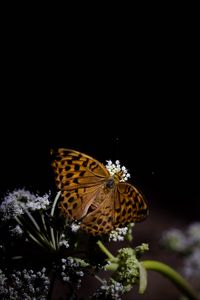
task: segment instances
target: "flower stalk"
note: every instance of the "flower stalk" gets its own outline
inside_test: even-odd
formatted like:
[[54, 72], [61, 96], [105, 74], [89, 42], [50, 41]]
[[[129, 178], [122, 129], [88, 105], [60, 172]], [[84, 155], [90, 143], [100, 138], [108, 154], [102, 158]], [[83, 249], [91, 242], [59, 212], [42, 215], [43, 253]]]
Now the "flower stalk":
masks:
[[[60, 196], [60, 192], [61, 194], [60, 190], [57, 194], [53, 203], [50, 215], [53, 217], [54, 215], [55, 210], [57, 202]], [[54, 248], [57, 249], [57, 245], [56, 242], [54, 229], [50, 226], [50, 228], [51, 240]]]
[[105, 246], [100, 240], [98, 240], [97, 245], [99, 246], [102, 251], [103, 252], [107, 255], [109, 260], [112, 262], [117, 261], [117, 257], [116, 259], [112, 254]]
[[[151, 260], [148, 260], [144, 261], [140, 261], [138, 265], [138, 266], [140, 270], [140, 276], [142, 275], [144, 277], [141, 281], [141, 277], [140, 277], [139, 288], [139, 293], [143, 293], [146, 288], [147, 285], [146, 274], [145, 270], [150, 270], [158, 272], [163, 275], [167, 278], [181, 291], [183, 295], [187, 296], [190, 300], [200, 300], [200, 295], [197, 294], [197, 293], [192, 287], [179, 273], [169, 266], [168, 265], [158, 261]], [[105, 254], [108, 256], [108, 259], [111, 263], [104, 268], [107, 270], [116, 272], [120, 264], [119, 263], [118, 258], [114, 257], [101, 241], [96, 242], [100, 248], [103, 252]], [[141, 271], [142, 268], [142, 272]]]
[[191, 300], [200, 300], [200, 295], [197, 294], [197, 293], [191, 286], [181, 275], [168, 265], [158, 261], [150, 260], [146, 260], [148, 261], [141, 261], [141, 263], [146, 270], [150, 270], [158, 272], [165, 276], [167, 278], [176, 285], [177, 288], [186, 296]]

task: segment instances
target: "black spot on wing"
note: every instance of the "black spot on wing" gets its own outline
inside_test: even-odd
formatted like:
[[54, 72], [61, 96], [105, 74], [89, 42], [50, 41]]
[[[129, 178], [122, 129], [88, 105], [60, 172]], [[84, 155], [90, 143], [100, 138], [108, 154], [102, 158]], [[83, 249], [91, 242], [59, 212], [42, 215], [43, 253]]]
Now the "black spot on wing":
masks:
[[80, 165], [76, 164], [74, 167], [74, 169], [75, 171], [79, 171], [80, 167]]

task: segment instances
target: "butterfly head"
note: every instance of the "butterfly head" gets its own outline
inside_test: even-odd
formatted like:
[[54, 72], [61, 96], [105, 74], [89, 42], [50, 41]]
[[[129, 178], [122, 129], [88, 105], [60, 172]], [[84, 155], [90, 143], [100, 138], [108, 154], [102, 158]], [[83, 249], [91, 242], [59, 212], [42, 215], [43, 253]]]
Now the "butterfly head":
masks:
[[106, 186], [106, 188], [110, 189], [114, 188], [114, 186], [120, 182], [120, 180], [121, 182], [124, 175], [123, 171], [120, 171], [113, 174], [113, 175], [108, 178], [105, 184]]

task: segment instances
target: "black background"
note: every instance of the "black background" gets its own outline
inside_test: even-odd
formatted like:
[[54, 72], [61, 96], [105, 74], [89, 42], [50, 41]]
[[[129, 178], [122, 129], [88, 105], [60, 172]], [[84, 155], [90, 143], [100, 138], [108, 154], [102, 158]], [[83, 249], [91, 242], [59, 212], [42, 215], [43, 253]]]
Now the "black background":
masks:
[[149, 202], [150, 207], [160, 207], [180, 218], [199, 219], [200, 198], [199, 185], [199, 112], [197, 100], [199, 99], [199, 84], [197, 76], [199, 61], [198, 45], [195, 33], [195, 18], [189, 26], [187, 22], [178, 23], [174, 22], [174, 26], [169, 26], [169, 20], [157, 23], [152, 20], [147, 26], [137, 23], [132, 32], [128, 19], [126, 31], [120, 27], [110, 32], [101, 27], [92, 32], [91, 23], [85, 32], [81, 27], [71, 29], [66, 32], [57, 31], [50, 25], [41, 24], [25, 15], [23, 20], [18, 19], [16, 22], [4, 23], [1, 74], [0, 138], [1, 142], [0, 151], [1, 164], [0, 173], [0, 192], [2, 197], [8, 189], [23, 187], [43, 192], [54, 188], [49, 154], [51, 148], [63, 147], [72, 148], [86, 153], [103, 162], [107, 159], [119, 159], [129, 170], [132, 176], [130, 181], [143, 191]]

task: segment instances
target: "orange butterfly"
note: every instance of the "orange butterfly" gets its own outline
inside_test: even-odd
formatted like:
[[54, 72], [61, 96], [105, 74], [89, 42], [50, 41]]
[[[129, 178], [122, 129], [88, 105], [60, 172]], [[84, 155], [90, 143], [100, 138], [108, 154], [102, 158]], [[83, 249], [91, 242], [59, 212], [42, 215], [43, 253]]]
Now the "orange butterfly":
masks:
[[123, 181], [123, 179], [127, 179], [128, 175], [125, 167], [120, 168], [118, 160], [114, 168], [115, 172], [112, 169], [114, 165], [109, 161], [108, 168], [94, 158], [80, 152], [68, 149], [61, 148], [56, 151], [52, 151], [53, 159], [52, 164], [55, 174], [55, 178], [57, 187], [61, 192], [61, 200], [59, 206], [63, 215], [64, 215], [70, 220], [79, 220], [81, 223], [81, 228], [92, 235], [100, 235], [109, 233], [115, 228], [124, 226], [129, 223], [143, 221], [146, 217], [148, 213], [148, 208], [147, 203], [142, 194], [132, 185]]

